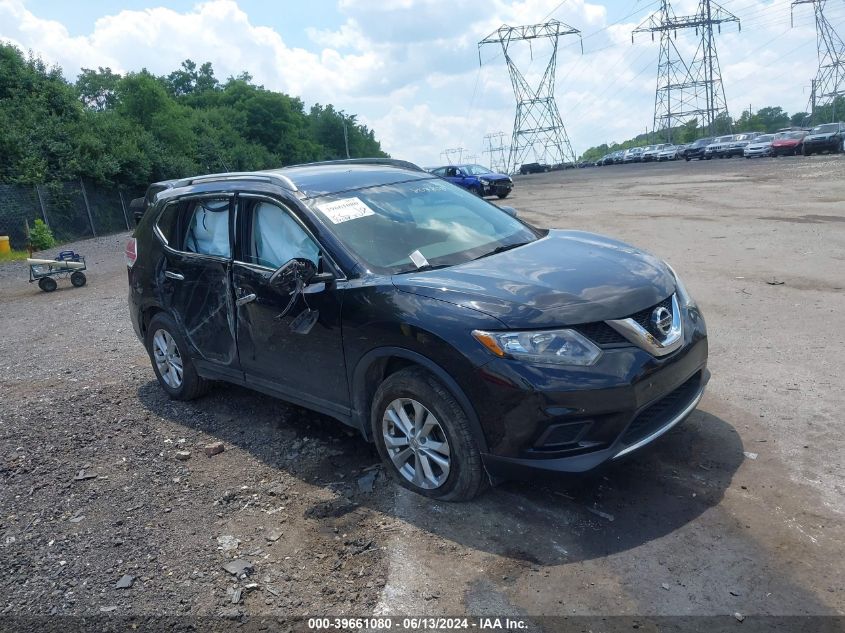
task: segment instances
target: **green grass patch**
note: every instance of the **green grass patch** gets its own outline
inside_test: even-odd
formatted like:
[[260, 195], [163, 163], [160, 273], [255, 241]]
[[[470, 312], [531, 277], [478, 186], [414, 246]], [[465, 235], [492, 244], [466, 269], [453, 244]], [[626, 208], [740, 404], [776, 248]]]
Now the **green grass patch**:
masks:
[[27, 251], [23, 250], [12, 250], [8, 253], [0, 253], [0, 263], [15, 261], [25, 260], [28, 256]]

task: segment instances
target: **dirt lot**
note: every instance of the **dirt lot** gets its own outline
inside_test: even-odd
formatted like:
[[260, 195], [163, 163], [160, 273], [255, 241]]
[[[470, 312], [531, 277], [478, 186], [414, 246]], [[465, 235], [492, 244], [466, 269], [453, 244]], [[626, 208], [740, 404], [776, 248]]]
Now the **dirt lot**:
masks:
[[[27, 284], [24, 265], [0, 265], [0, 601], [2, 614], [216, 614], [237, 618], [262, 614], [568, 615], [845, 614], [845, 442], [842, 431], [845, 336], [845, 156], [788, 159], [620, 166], [523, 177], [509, 202], [536, 225], [592, 230], [620, 238], [664, 256], [680, 272], [708, 319], [713, 377], [703, 403], [689, 421], [634, 458], [591, 476], [500, 486], [469, 505], [431, 504], [386, 482], [373, 449], [333, 421], [240, 388], [220, 386], [206, 399], [177, 404], [164, 397], [127, 318], [122, 235], [72, 245], [90, 258], [89, 286], [74, 290], [66, 281], [50, 296]], [[236, 577], [222, 567], [235, 559], [254, 566], [249, 577]], [[226, 451], [208, 458], [202, 448], [222, 440]]]

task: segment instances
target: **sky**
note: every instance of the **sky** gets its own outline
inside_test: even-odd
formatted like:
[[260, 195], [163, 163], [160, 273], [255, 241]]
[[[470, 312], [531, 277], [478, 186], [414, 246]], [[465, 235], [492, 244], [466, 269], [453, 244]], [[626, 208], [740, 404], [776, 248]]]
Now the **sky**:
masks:
[[[73, 82], [81, 68], [109, 67], [118, 73], [146, 69], [166, 75], [188, 57], [199, 64], [210, 60], [219, 80], [247, 71], [263, 86], [300, 97], [306, 105], [331, 103], [371, 127], [387, 153], [429, 167], [447, 162], [444, 149], [464, 148], [459, 158], [487, 164], [484, 135], [501, 131], [511, 136], [516, 102], [501, 48], [486, 44], [479, 53], [478, 43], [504, 24], [515, 26], [556, 19], [582, 31], [583, 54], [576, 35], [560, 39], [555, 98], [576, 155], [597, 144], [624, 141], [652, 126], [659, 43], [639, 34], [632, 45], [631, 32], [658, 7], [658, 0], [297, 0], [209, 0], [202, 2], [179, 0], [85, 0], [0, 0], [0, 38], [62, 67], [66, 77]], [[817, 62], [813, 6], [799, 4], [790, 25], [790, 0], [724, 0], [721, 5], [741, 19], [742, 30], [728, 24], [716, 38], [728, 108], [736, 118], [745, 110], [778, 104], [790, 113], [806, 110]], [[509, 52], [528, 81], [537, 83], [550, 55], [548, 42], [514, 43]], [[830, 2], [827, 17], [845, 39], [845, 2]], [[689, 62], [696, 44], [695, 33], [678, 32], [677, 47]], [[677, 16], [694, 13], [698, 0], [677, 0], [672, 5]]]

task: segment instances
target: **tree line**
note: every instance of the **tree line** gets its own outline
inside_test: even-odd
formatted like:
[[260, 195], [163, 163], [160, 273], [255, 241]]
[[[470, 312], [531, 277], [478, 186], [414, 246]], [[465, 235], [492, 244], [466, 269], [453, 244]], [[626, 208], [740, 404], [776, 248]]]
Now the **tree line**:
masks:
[[74, 83], [66, 80], [59, 66], [49, 67], [32, 53], [25, 55], [13, 45], [0, 44], [0, 183], [27, 185], [83, 178], [104, 186], [124, 186], [138, 191], [154, 181], [204, 173], [264, 169], [305, 162], [341, 158], [350, 157], [386, 157], [372, 130], [332, 105], [316, 104], [307, 109], [301, 99], [256, 85], [248, 72], [219, 81], [208, 61], [200, 65], [185, 59], [180, 68], [165, 76], [156, 76], [145, 69], [120, 75], [109, 68], [83, 69]]
[[[838, 97], [835, 102], [827, 106], [817, 108], [813, 116], [805, 112], [798, 112], [790, 115], [780, 107], [767, 106], [752, 114], [751, 109], [744, 111], [740, 117], [733, 119], [726, 114], [719, 115], [714, 123], [715, 136], [744, 132], [774, 132], [780, 129], [793, 126], [800, 127], [809, 125], [811, 121], [815, 123], [836, 120], [836, 114], [845, 112], [845, 98]], [[683, 125], [660, 131], [642, 134], [621, 143], [604, 144], [587, 149], [582, 155], [581, 161], [594, 161], [609, 153], [634, 147], [663, 143], [685, 144], [710, 135], [707, 130], [700, 127], [698, 119], [692, 119]]]

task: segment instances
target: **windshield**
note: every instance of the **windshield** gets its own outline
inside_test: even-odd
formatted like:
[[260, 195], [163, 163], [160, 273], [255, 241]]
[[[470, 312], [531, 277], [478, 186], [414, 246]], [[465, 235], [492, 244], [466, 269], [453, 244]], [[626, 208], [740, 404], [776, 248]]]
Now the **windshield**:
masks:
[[822, 134], [833, 133], [837, 132], [839, 128], [837, 124], [825, 124], [814, 127], [812, 131], [813, 134]]
[[463, 167], [464, 171], [468, 172], [471, 175], [481, 175], [494, 173], [492, 171], [482, 166], [478, 165], [468, 165]]
[[773, 135], [762, 135], [754, 139], [754, 143], [766, 143], [770, 142], [775, 139]]
[[779, 133], [775, 135], [775, 140], [790, 139], [802, 139], [806, 132], [800, 131], [795, 132], [787, 132]]
[[538, 234], [494, 205], [465, 190], [438, 179], [416, 179], [411, 181], [373, 187], [324, 196], [307, 201], [310, 207], [350, 250], [362, 259], [375, 272], [394, 274], [413, 271], [419, 268], [449, 266], [476, 259], [497, 250], [538, 240]]

